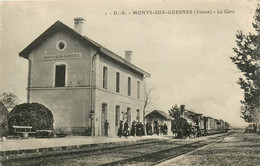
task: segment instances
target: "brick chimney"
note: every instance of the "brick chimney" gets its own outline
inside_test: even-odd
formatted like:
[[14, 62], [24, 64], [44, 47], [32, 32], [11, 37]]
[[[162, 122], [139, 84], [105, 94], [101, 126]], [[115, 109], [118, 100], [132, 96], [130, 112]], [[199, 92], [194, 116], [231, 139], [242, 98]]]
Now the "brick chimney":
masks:
[[131, 62], [132, 51], [128, 50], [126, 51], [125, 52], [125, 59], [129, 62]]
[[86, 21], [81, 17], [76, 17], [78, 18], [74, 18], [74, 29], [77, 33], [82, 34], [82, 31], [83, 21]]

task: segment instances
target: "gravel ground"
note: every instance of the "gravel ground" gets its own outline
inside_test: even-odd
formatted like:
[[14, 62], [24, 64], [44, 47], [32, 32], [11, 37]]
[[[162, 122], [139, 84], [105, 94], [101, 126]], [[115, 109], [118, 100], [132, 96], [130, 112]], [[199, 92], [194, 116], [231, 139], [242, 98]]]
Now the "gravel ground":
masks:
[[192, 166], [210, 165], [215, 166], [219, 165], [224, 166], [255, 166], [260, 165], [260, 136], [255, 134], [245, 133], [236, 133], [228, 137], [227, 137], [222, 141], [206, 148], [197, 151], [188, 155], [185, 155], [166, 164], [169, 165], [183, 166], [187, 166], [194, 165]]
[[[215, 136], [202, 137], [194, 139], [162, 139], [161, 141], [145, 144], [140, 144], [136, 146], [121, 147], [114, 149], [113, 148], [105, 150], [104, 149], [88, 152], [66, 154], [58, 156], [55, 155], [46, 157], [42, 157], [34, 159], [26, 160], [28, 159], [22, 160], [12, 161], [3, 163], [3, 165], [45, 165], [43, 166], [50, 165], [55, 165], [59, 166], [68, 165], [76, 165], [74, 166], [83, 165], [89, 165], [93, 166], [125, 159], [130, 158], [136, 156], [141, 156], [147, 153], [155, 152], [161, 150], [179, 146], [196, 142], [201, 141], [205, 141], [213, 139], [219, 135], [213, 135]], [[147, 165], [147, 161], [143, 164]], [[138, 165], [142, 165], [142, 164], [138, 162]], [[136, 166], [136, 163], [132, 164]], [[156, 158], [152, 158], [153, 160]], [[0, 165], [1, 166], [1, 161]]]

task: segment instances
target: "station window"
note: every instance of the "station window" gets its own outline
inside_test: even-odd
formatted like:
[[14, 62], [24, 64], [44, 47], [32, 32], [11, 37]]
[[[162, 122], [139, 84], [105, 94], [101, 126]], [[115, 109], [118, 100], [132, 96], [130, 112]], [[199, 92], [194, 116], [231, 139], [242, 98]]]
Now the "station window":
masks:
[[140, 83], [141, 82], [137, 81], [137, 98], [140, 99]]
[[101, 118], [101, 134], [102, 136], [105, 135], [105, 130], [104, 129], [105, 127], [105, 123], [107, 119], [107, 103], [102, 103], [102, 107]]
[[103, 123], [106, 119], [107, 117], [107, 104], [106, 103], [102, 103], [102, 112], [101, 117]]
[[116, 92], [120, 92], [120, 73], [118, 72], [116, 72]]
[[129, 126], [131, 123], [131, 108], [128, 107], [127, 110], [127, 119]]
[[115, 109], [115, 126], [119, 126], [120, 116], [120, 106], [116, 106]]
[[107, 69], [108, 71], [107, 67], [104, 66], [103, 69], [103, 88], [106, 89], [107, 89], [107, 77], [108, 79], [107, 74]]
[[66, 65], [64, 64], [59, 64], [61, 65], [56, 65], [55, 68], [55, 87], [63, 87], [65, 86], [66, 76]]
[[136, 119], [139, 123], [140, 121], [140, 112], [139, 108], [136, 112]]
[[128, 77], [128, 96], [131, 96], [131, 79], [132, 78]]
[[61, 40], [60, 40], [56, 42], [56, 47], [57, 51], [61, 52], [65, 50], [67, 45], [66, 42], [67, 41]]

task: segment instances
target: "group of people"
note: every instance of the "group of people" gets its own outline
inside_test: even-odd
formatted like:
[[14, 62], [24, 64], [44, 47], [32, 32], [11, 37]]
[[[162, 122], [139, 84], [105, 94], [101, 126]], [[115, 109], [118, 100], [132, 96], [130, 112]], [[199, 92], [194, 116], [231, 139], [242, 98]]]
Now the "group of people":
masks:
[[127, 120], [123, 125], [123, 121], [120, 121], [119, 128], [117, 134], [119, 137], [126, 136], [124, 137], [133, 136], [141, 136], [145, 135], [145, 131], [144, 126], [141, 122], [132, 122], [131, 126], [130, 128]]
[[[168, 129], [167, 125], [165, 124], [163, 125], [157, 123], [159, 122], [155, 121], [152, 131], [152, 127], [151, 123], [147, 123], [145, 126], [143, 123], [134, 121], [134, 123], [133, 121], [130, 127], [128, 121], [125, 121], [124, 125], [123, 122], [124, 121], [120, 121], [119, 127], [117, 132], [117, 136], [122, 137], [122, 136], [126, 137], [131, 136], [138, 136], [151, 135], [155, 134], [160, 135], [160, 134], [167, 135]], [[106, 120], [104, 124], [105, 137], [106, 136], [108, 136], [109, 124], [110, 123]]]
[[[154, 133], [158, 135], [162, 134], [163, 135], [167, 135], [168, 133], [168, 128], [166, 124], [162, 125], [163, 124], [158, 124], [157, 120], [156, 122], [155, 120], [154, 129]], [[151, 130], [151, 127], [149, 127], [148, 126], [149, 130]], [[152, 125], [148, 123], [149, 126], [150, 126]]]
[[168, 129], [167, 125], [166, 124], [162, 125], [160, 125], [156, 122], [154, 125], [154, 130], [152, 130], [152, 126], [151, 123], [148, 123], [145, 125], [140, 122], [132, 122], [131, 126], [130, 128], [127, 120], [123, 125], [123, 121], [120, 121], [119, 128], [117, 134], [119, 137], [126, 136], [124, 137], [131, 136], [138, 136], [151, 135], [155, 134], [159, 135], [160, 134], [167, 135]]

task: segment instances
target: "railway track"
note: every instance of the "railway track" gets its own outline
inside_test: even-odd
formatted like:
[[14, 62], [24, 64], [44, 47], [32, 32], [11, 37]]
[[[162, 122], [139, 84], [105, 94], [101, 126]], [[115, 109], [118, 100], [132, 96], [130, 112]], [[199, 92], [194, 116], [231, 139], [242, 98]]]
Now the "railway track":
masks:
[[106, 166], [115, 165], [154, 165], [179, 156], [204, 146], [220, 140], [223, 137], [232, 133], [228, 133], [223, 135], [211, 137], [201, 140], [194, 139], [186, 140], [161, 140], [142, 143], [134, 144], [123, 146], [114, 146], [97, 149], [83, 150], [71, 152], [53, 154], [41, 156], [36, 156], [25, 158], [20, 158], [2, 161], [2, 165], [92, 165], [108, 165]]
[[97, 155], [106, 153], [110, 153], [114, 151], [118, 151], [126, 149], [135, 149], [140, 147], [154, 145], [152, 144], [159, 143], [163, 143], [166, 141], [164, 140], [154, 140], [156, 141], [143, 142], [131, 144], [123, 145], [113, 145], [106, 147], [100, 147], [89, 149], [82, 149], [71, 151], [67, 151], [52, 153], [48, 153], [37, 155], [24, 156], [11, 158], [10, 159], [0, 160], [0, 166], [3, 165], [32, 165], [40, 163], [41, 164], [45, 162], [40, 162], [45, 160], [46, 161], [54, 159], [57, 161], [59, 160], [63, 160], [70, 159], [76, 157], [81, 157], [87, 155]]
[[[154, 152], [142, 155], [143, 156], [137, 156], [118, 161], [110, 162], [111, 163], [102, 164], [102, 166], [106, 166], [125, 165], [147, 165], [151, 166], [159, 164], [171, 159], [175, 158], [181, 155], [188, 153], [205, 146], [214, 143], [218, 142], [223, 140], [224, 136], [222, 136], [218, 136], [220, 137], [209, 138], [211, 139], [199, 141], [183, 145]], [[229, 136], [230, 135], [234, 133], [229, 133], [225, 135], [225, 136]]]

